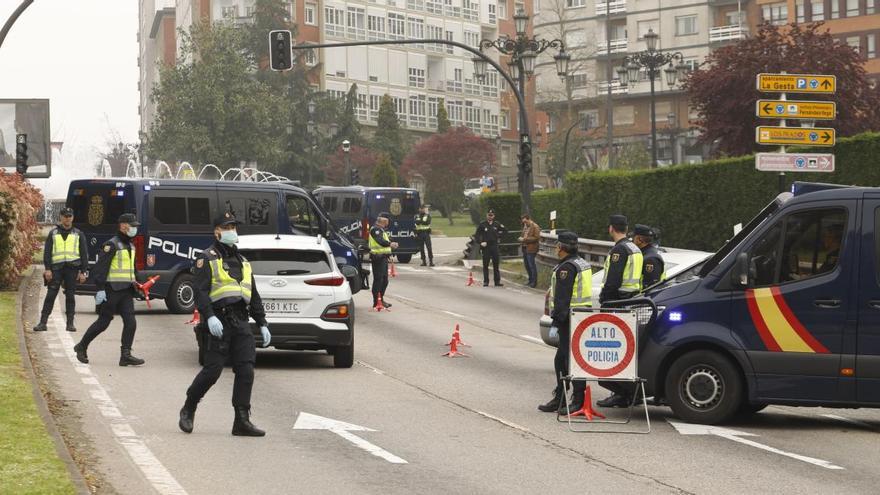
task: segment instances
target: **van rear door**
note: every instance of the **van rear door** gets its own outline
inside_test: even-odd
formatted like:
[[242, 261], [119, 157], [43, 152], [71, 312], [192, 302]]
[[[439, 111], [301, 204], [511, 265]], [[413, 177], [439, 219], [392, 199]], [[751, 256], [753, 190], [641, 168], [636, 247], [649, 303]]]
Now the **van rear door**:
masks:
[[369, 206], [369, 219], [374, 222], [379, 213], [385, 212], [391, 216], [388, 230], [393, 241], [401, 244], [396, 252], [404, 252], [413, 253], [418, 251], [415, 236], [415, 219], [420, 203], [418, 192], [413, 190], [369, 190], [367, 194], [367, 202]]
[[146, 270], [160, 272], [162, 276], [160, 283], [171, 284], [174, 278], [180, 271], [189, 269], [195, 256], [213, 242], [212, 213], [216, 211], [217, 197], [215, 186], [197, 188], [175, 184], [169, 185], [154, 186], [148, 195], [149, 210]]
[[858, 329], [855, 372], [856, 382], [856, 400], [861, 403], [880, 403], [880, 195], [868, 193], [865, 198], [862, 213], [862, 228], [858, 294]]
[[114, 236], [118, 229], [118, 219], [121, 214], [126, 213], [138, 214], [134, 183], [126, 181], [98, 180], [78, 180], [71, 182], [69, 187], [67, 203], [74, 211], [74, 226], [84, 233], [89, 251], [90, 265], [96, 263], [99, 246]]

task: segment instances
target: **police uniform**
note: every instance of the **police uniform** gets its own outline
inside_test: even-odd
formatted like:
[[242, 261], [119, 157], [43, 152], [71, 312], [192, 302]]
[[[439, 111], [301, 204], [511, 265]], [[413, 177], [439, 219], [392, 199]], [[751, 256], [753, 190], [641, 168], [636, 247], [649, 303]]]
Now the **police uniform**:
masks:
[[[78, 277], [85, 274], [88, 267], [88, 254], [85, 237], [81, 231], [74, 227], [67, 229], [60, 222], [47, 236], [44, 246], [44, 266], [46, 271], [52, 273], [52, 278], [48, 283], [39, 323], [32, 329], [36, 331], [46, 331], [48, 318], [52, 311], [57, 296], [63, 282], [65, 294], [66, 326], [67, 331], [75, 332], [74, 320], [75, 312], [75, 293]], [[73, 216], [73, 209], [65, 207], [60, 212], [61, 216]]]
[[420, 254], [422, 262], [422, 266], [426, 265], [425, 247], [427, 249], [428, 260], [430, 265], [434, 267], [431, 237], [431, 224], [432, 218], [430, 214], [420, 212], [415, 218], [416, 233], [420, 248]]
[[[256, 343], [248, 318], [253, 318], [259, 327], [268, 327], [263, 304], [256, 287], [251, 265], [234, 244], [228, 245], [218, 240], [200, 254], [194, 263], [193, 272], [195, 276], [196, 304], [204, 326], [213, 317], [218, 318], [223, 326], [222, 339], [208, 333], [204, 361], [204, 365], [187, 390], [185, 403], [180, 412], [180, 428], [187, 433], [192, 431], [194, 414], [198, 403], [219, 378], [227, 359], [231, 358], [234, 375], [232, 402], [235, 413], [232, 435], [262, 436], [266, 433], [250, 424], [250, 413], [256, 351]], [[235, 217], [229, 211], [215, 221], [215, 226], [238, 225]]]
[[[371, 266], [373, 274], [372, 294], [373, 296], [373, 306], [376, 306], [379, 296], [383, 297], [383, 304], [386, 308], [392, 305], [384, 301], [388, 284], [388, 259], [392, 252], [390, 234], [385, 230], [377, 225], [373, 225], [370, 230], [370, 235], [368, 241], [370, 252]], [[388, 214], [380, 212], [379, 217], [388, 219]]]
[[588, 308], [592, 306], [591, 280], [592, 274], [589, 264], [577, 254], [578, 239], [576, 234], [569, 232], [562, 232], [558, 238], [559, 245], [568, 253], [555, 268], [551, 278], [549, 305], [552, 324], [558, 331], [559, 340], [554, 360], [554, 368], [556, 375], [556, 387], [553, 398], [547, 403], [539, 406], [539, 410], [546, 412], [558, 411], [564, 415], [581, 409], [583, 405], [585, 381], [574, 381], [572, 398], [570, 406], [567, 410], [562, 400], [563, 390], [561, 377], [569, 375], [570, 319], [570, 309], [575, 308]]
[[[652, 243], [641, 248], [643, 259], [643, 266], [641, 280], [641, 290], [666, 280], [665, 264], [659, 249]], [[656, 232], [649, 226], [640, 224], [636, 224], [633, 233], [636, 235], [648, 237], [653, 240], [656, 236]]]
[[[481, 246], [482, 254], [483, 276], [483, 286], [489, 286], [489, 262], [491, 261], [493, 268], [494, 286], [502, 286], [499, 267], [499, 257], [500, 259], [499, 244], [502, 236], [507, 233], [507, 230], [501, 222], [485, 220], [478, 225], [474, 237], [477, 244], [486, 243], [485, 247]], [[495, 214], [494, 209], [489, 209], [487, 213]]]
[[[90, 272], [97, 291], [106, 293], [106, 300], [98, 306], [99, 317], [87, 330], [80, 341], [74, 348], [80, 361], [88, 364], [87, 349], [91, 342], [100, 334], [106, 330], [116, 314], [120, 315], [123, 321], [123, 327], [121, 339], [121, 354], [119, 366], [144, 365], [144, 360], [132, 356], [131, 350], [136, 330], [136, 320], [134, 312], [134, 299], [136, 294], [137, 272], [135, 264], [136, 248], [132, 245], [130, 237], [126, 233], [118, 232], [115, 236], [103, 244], [98, 254], [98, 260]], [[136, 228], [139, 224], [134, 214], [126, 213], [119, 217], [118, 222], [127, 224]]]

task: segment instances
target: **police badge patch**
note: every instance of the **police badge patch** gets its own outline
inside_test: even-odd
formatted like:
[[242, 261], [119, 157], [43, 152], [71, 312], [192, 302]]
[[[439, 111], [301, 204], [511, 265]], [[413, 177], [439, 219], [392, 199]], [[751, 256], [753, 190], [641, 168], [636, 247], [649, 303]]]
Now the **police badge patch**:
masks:
[[103, 249], [105, 253], [109, 253], [111, 249], [111, 246], [109, 245], [105, 245]]
[[568, 270], [560, 270], [559, 272], [559, 276], [562, 280], [566, 279], [569, 273]]
[[650, 273], [653, 272], [654, 268], [654, 265], [652, 264], [646, 264], [645, 267], [646, 272]]
[[204, 266], [204, 259], [202, 258], [200, 258], [196, 260], [196, 267], [200, 269]]
[[614, 253], [613, 255], [612, 253], [611, 260], [612, 262], [616, 262], [619, 261], [620, 257], [620, 254], [618, 253]]

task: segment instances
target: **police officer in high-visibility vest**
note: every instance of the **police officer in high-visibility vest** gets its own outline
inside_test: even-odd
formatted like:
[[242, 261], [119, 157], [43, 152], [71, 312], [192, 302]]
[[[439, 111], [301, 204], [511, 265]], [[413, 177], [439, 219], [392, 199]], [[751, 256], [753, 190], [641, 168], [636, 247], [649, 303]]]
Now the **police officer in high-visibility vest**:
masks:
[[558, 234], [557, 255], [561, 262], [555, 267], [551, 280], [549, 303], [552, 322], [551, 332], [558, 333], [559, 341], [554, 360], [554, 368], [556, 375], [556, 387], [549, 402], [538, 406], [541, 412], [558, 412], [566, 415], [579, 410], [583, 407], [585, 381], [574, 381], [572, 397], [567, 409], [563, 397], [562, 377], [569, 375], [570, 317], [570, 310], [574, 308], [588, 308], [592, 306], [591, 269], [588, 263], [578, 255], [578, 239], [576, 234], [567, 231]]
[[373, 298], [373, 307], [377, 306], [378, 298], [382, 295], [384, 308], [392, 305], [384, 300], [388, 284], [388, 259], [394, 249], [398, 248], [398, 243], [390, 241], [390, 234], [385, 230], [389, 224], [389, 214], [384, 212], [379, 214], [373, 226], [371, 227], [368, 242], [370, 253], [371, 265], [373, 276], [372, 292]]
[[179, 428], [186, 433], [192, 433], [195, 412], [198, 403], [219, 378], [227, 358], [231, 357], [233, 371], [235, 375], [232, 396], [234, 415], [232, 435], [241, 436], [264, 436], [266, 432], [256, 427], [250, 420], [251, 400], [256, 356], [255, 339], [248, 320], [252, 317], [261, 331], [261, 347], [266, 347], [272, 342], [262, 302], [256, 286], [251, 265], [239, 252], [235, 245], [238, 241], [237, 227], [238, 223], [232, 213], [226, 212], [215, 220], [214, 236], [216, 241], [196, 259], [194, 267], [197, 308], [205, 321], [211, 336], [206, 349], [203, 367], [187, 390], [185, 402], [179, 414]]
[[428, 206], [423, 204], [420, 208], [418, 213], [415, 218], [416, 233], [420, 248], [421, 266], [426, 266], [426, 255], [425, 251], [427, 247], [427, 259], [430, 266], [434, 266], [431, 237], [431, 223], [432, 219], [428, 210]]
[[85, 282], [88, 265], [88, 255], [85, 238], [82, 232], [73, 226], [74, 212], [70, 207], [63, 207], [60, 212], [60, 222], [49, 233], [45, 241], [43, 258], [45, 270], [43, 275], [47, 290], [39, 322], [32, 330], [37, 331], [46, 331], [48, 318], [52, 311], [57, 296], [63, 282], [64, 285], [66, 317], [66, 330], [72, 332], [77, 331], [74, 324], [75, 310], [75, 296], [76, 284]]
[[643, 265], [641, 283], [642, 290], [646, 289], [666, 279], [665, 264], [660, 251], [655, 244], [655, 240], [657, 236], [656, 230], [649, 226], [641, 224], [636, 224], [633, 230], [633, 243], [642, 250], [643, 260]]
[[[626, 216], [621, 215], [610, 215], [608, 231], [610, 236], [615, 243], [605, 260], [603, 284], [599, 299], [602, 304], [608, 301], [627, 299], [636, 296], [641, 290], [641, 282], [643, 262], [643, 256], [641, 250], [631, 241], [627, 237], [628, 224]], [[626, 407], [631, 404], [634, 387], [629, 383], [623, 383], [608, 381], [599, 381], [600, 385], [612, 391], [612, 395], [602, 400], [597, 401], [597, 405], [604, 407]]]
[[99, 309], [99, 317], [87, 330], [82, 339], [74, 348], [78, 360], [83, 363], [88, 363], [87, 348], [98, 335], [106, 330], [115, 314], [119, 314], [124, 322], [121, 340], [121, 356], [119, 362], [119, 366], [143, 365], [145, 361], [131, 354], [136, 328], [136, 320], [134, 312], [134, 300], [136, 293], [137, 273], [135, 263], [137, 255], [132, 240], [137, 234], [138, 221], [134, 214], [124, 213], [118, 219], [118, 233], [102, 245], [98, 255], [98, 260], [90, 272], [97, 290], [95, 301]]

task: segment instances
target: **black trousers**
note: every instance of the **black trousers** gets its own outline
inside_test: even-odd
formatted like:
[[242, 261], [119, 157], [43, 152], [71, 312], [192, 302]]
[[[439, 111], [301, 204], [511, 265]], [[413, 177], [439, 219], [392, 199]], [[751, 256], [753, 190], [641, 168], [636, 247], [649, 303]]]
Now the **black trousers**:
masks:
[[426, 261], [425, 248], [427, 248], [428, 260], [432, 262], [433, 258], [431, 236], [429, 232], [417, 232], [417, 238], [419, 243], [421, 260], [424, 262]]
[[373, 275], [372, 289], [373, 300], [374, 307], [377, 301], [377, 296], [381, 293], [383, 298], [385, 297], [388, 284], [388, 257], [383, 255], [381, 256], [371, 256], [371, 267]]
[[498, 286], [501, 282], [501, 279], [499, 267], [499, 258], [500, 256], [498, 244], [488, 244], [487, 246], [482, 248], [483, 280], [484, 285], [488, 285], [489, 281], [489, 263], [491, 259], [493, 267], [494, 284]]
[[246, 316], [238, 318], [229, 318], [217, 314], [224, 327], [223, 338], [219, 339], [209, 335], [208, 346], [205, 355], [204, 365], [187, 390], [187, 402], [193, 406], [204, 396], [220, 377], [227, 358], [231, 355], [233, 371], [235, 375], [233, 387], [232, 402], [233, 407], [250, 407], [252, 390], [254, 381], [254, 369], [256, 356], [255, 341]]
[[47, 292], [44, 301], [41, 313], [43, 321], [47, 320], [52, 311], [57, 296], [63, 283], [65, 296], [65, 307], [68, 323], [72, 322], [75, 314], [75, 292], [77, 281], [77, 277], [80, 271], [79, 267], [75, 267], [68, 264], [64, 264], [52, 269], [52, 280], [48, 283]]
[[136, 330], [136, 319], [134, 313], [134, 287], [117, 291], [109, 288], [106, 290], [107, 300], [99, 307], [99, 317], [87, 330], [80, 343], [86, 347], [100, 334], [107, 329], [116, 314], [120, 315], [123, 321], [123, 327], [121, 339], [121, 349], [131, 350]]
[[[570, 321], [566, 320], [562, 322], [556, 322], [559, 336], [559, 342], [554, 359], [554, 368], [556, 375], [557, 389], [562, 390], [561, 377], [569, 375], [570, 335]], [[586, 387], [586, 382], [581, 380], [572, 382], [573, 388], [573, 393], [572, 400], [581, 400]]]

